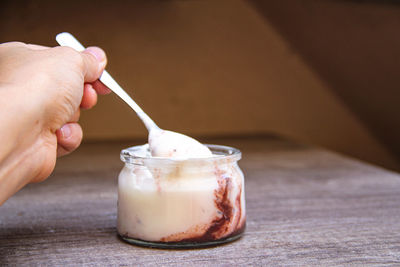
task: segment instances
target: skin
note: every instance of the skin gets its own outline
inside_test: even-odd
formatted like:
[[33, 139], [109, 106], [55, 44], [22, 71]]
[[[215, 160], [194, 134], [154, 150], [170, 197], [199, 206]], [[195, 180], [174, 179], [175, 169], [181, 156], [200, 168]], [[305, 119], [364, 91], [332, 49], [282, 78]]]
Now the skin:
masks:
[[80, 145], [82, 138], [82, 130], [78, 122], [81, 109], [89, 109], [97, 103], [97, 94], [106, 94], [110, 92], [98, 79], [105, 68], [107, 60], [104, 51], [97, 47], [89, 47], [83, 52], [79, 52], [67, 47], [58, 47], [52, 48], [15, 42], [0, 44], [0, 205], [25, 185], [29, 183], [43, 181], [50, 175], [54, 168], [57, 157], [71, 153]]

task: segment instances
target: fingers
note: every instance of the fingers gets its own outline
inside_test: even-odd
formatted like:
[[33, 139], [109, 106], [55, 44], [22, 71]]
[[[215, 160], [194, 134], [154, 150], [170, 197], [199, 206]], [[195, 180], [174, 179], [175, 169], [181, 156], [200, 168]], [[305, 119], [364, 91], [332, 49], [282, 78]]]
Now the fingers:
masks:
[[82, 129], [78, 123], [67, 123], [60, 129], [56, 131], [57, 141], [58, 142], [57, 149], [57, 155], [58, 157], [66, 155], [70, 153], [76, 149], [80, 144], [82, 140], [83, 132], [82, 134]]
[[97, 94], [103, 95], [108, 94], [112, 91], [97, 79], [96, 81], [90, 84], [85, 84], [84, 87], [83, 97], [81, 103], [80, 107], [83, 109], [89, 109], [93, 107], [97, 102]]
[[[106, 65], [107, 61], [106, 55], [103, 50], [97, 47], [88, 47], [82, 54], [84, 59], [86, 68], [85, 75], [85, 81], [90, 83], [86, 83], [84, 87], [84, 91], [83, 96], [80, 107], [84, 109], [88, 109], [93, 107], [97, 102], [97, 94], [103, 95], [112, 92], [105, 85], [98, 80]], [[97, 71], [96, 68], [96, 63], [97, 65]]]
[[80, 117], [80, 109], [77, 109], [73, 116], [70, 118], [69, 122], [78, 122]]
[[93, 88], [95, 89], [97, 93], [101, 95], [105, 95], [111, 93], [111, 90], [100, 81], [98, 80], [97, 80], [92, 83]]
[[26, 44], [27, 47], [33, 50], [42, 50], [49, 49], [49, 47], [39, 45], [33, 44]]
[[88, 47], [85, 51], [81, 52], [81, 53], [83, 60], [83, 66], [84, 76], [85, 82], [93, 82], [97, 80], [101, 75], [107, 63], [107, 59], [104, 51], [101, 49], [97, 47]]
[[81, 108], [85, 109], [89, 109], [93, 107], [97, 102], [97, 95], [96, 91], [93, 87], [92, 84], [85, 84], [84, 86], [84, 90], [82, 100], [80, 106]]
[[49, 47], [33, 44], [26, 44], [22, 42], [19, 42], [15, 41], [13, 42], [7, 42], [2, 44], [3, 46], [18, 47], [25, 47], [29, 48], [33, 50], [44, 50], [49, 48]]
[[80, 145], [83, 135], [82, 130], [79, 124], [77, 123], [79, 119], [80, 115], [80, 109], [77, 109], [73, 116], [71, 117], [69, 122], [62, 127], [56, 131], [57, 143], [58, 143], [57, 148], [57, 157], [61, 156], [66, 155], [70, 153], [76, 149]]
[[[96, 104], [97, 100], [97, 92], [100, 94], [106, 94], [111, 91], [98, 80], [106, 65], [107, 61], [104, 51], [97, 47], [90, 47], [80, 53], [83, 60], [83, 66], [84, 81], [85, 81], [83, 97], [81, 103], [81, 108], [90, 108]], [[57, 140], [58, 144], [57, 149], [57, 156], [67, 155], [76, 149], [81, 143], [83, 134], [80, 126], [77, 122], [80, 114], [79, 109], [71, 119], [71, 122], [67, 123], [60, 129], [56, 131]], [[40, 49], [40, 47], [32, 47], [33, 50], [35, 48]]]

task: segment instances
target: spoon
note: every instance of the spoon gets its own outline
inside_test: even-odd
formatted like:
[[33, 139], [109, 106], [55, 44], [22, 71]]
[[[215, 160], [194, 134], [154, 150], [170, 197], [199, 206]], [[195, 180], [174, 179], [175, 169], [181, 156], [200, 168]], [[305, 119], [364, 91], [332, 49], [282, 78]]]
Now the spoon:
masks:
[[[191, 158], [194, 157], [206, 157], [212, 155], [211, 151], [205, 146], [196, 140], [188, 136], [159, 128], [156, 124], [125, 91], [112, 77], [105, 69], [99, 79], [99, 80], [129, 105], [136, 113], [142, 121], [149, 132], [149, 147], [152, 156], [159, 157]], [[67, 32], [57, 34], [56, 41], [62, 46], [68, 46], [80, 52], [85, 50], [85, 47], [71, 34]]]

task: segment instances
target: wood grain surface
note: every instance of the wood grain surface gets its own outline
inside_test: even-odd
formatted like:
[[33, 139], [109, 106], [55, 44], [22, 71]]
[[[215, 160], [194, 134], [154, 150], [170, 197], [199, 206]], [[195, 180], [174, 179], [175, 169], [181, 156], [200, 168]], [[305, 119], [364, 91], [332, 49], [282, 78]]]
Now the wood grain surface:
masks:
[[46, 182], [27, 186], [0, 207], [0, 265], [27, 265], [74, 266], [83, 265], [116, 266], [248, 266], [283, 265], [287, 266], [310, 265], [400, 265], [400, 175], [383, 169], [318, 148], [295, 144], [275, 137], [257, 137], [259, 138], [211, 140], [210, 142], [238, 147], [244, 152], [240, 165], [245, 174], [248, 224], [245, 234], [239, 241], [211, 248], [186, 250], [167, 250], [144, 248], [127, 244], [118, 238], [116, 232], [117, 175], [122, 166], [119, 157], [119, 150], [135, 143], [103, 143], [85, 144], [75, 153], [59, 160], [55, 172]]

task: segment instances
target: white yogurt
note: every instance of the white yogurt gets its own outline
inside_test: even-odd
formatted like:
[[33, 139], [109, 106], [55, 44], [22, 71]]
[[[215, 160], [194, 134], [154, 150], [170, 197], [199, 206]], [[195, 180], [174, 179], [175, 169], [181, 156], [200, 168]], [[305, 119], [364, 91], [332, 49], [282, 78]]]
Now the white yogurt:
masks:
[[[245, 220], [244, 177], [237, 164], [240, 155], [236, 158], [223, 159], [224, 156], [217, 156], [213, 157], [211, 151], [205, 146], [210, 153], [209, 157], [205, 158], [206, 151], [197, 151], [203, 158], [182, 160], [182, 154], [176, 153], [174, 158], [155, 158], [149, 157], [148, 146], [137, 147], [133, 154], [143, 156], [139, 159], [135, 158], [134, 164], [126, 163], [119, 176], [118, 193], [118, 232], [124, 238], [128, 238], [154, 242], [208, 242], [239, 234], [244, 230]], [[171, 153], [161, 145], [162, 149], [155, 152], [156, 157]]]

